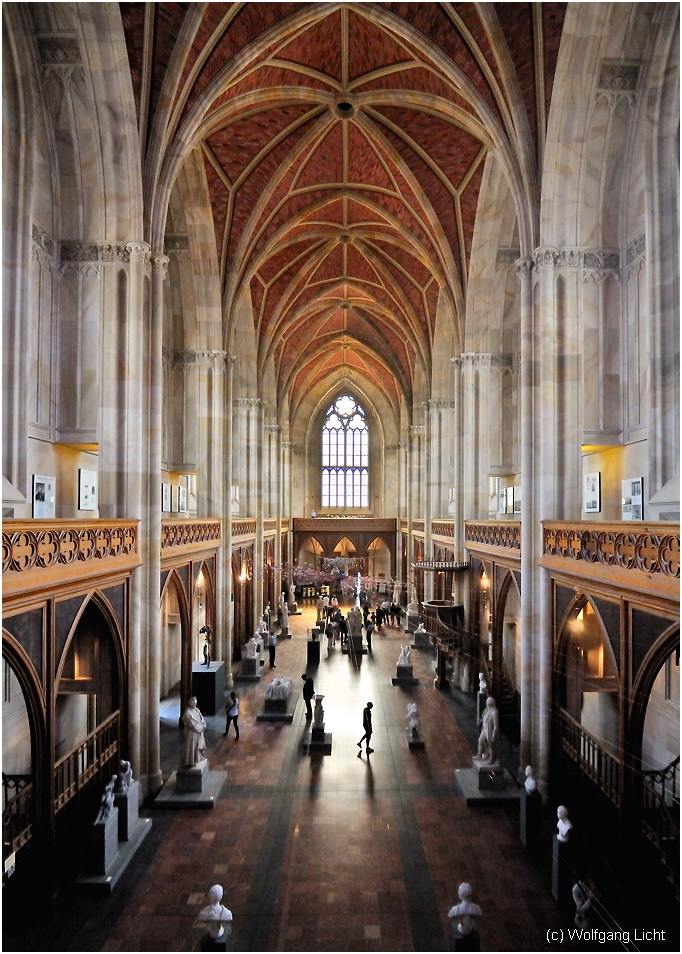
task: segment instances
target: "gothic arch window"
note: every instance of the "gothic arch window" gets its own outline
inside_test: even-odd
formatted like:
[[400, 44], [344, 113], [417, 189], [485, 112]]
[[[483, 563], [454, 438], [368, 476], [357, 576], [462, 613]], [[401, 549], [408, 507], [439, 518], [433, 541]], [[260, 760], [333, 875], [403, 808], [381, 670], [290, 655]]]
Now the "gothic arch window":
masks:
[[322, 430], [322, 486], [321, 501], [322, 507], [355, 508], [368, 507], [369, 492], [368, 487], [368, 429], [364, 411], [350, 395], [342, 395], [329, 407]]

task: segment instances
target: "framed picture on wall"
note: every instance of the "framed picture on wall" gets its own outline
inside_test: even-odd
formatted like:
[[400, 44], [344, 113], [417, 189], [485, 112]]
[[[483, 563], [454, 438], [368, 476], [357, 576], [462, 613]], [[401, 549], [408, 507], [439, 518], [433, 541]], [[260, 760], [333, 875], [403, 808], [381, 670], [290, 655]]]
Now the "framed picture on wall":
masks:
[[601, 476], [600, 472], [589, 473], [584, 475], [584, 498], [583, 509], [585, 513], [597, 513], [601, 511], [601, 488], [600, 484]]
[[185, 512], [187, 509], [187, 491], [185, 486], [180, 485], [177, 489], [178, 507], [177, 505], [178, 512]]
[[32, 477], [32, 514], [33, 518], [53, 518], [55, 514], [56, 478], [52, 476], [47, 476], [34, 474]]
[[171, 512], [171, 493], [172, 489], [170, 484], [163, 482], [162, 485], [162, 512], [166, 513]]
[[643, 520], [643, 477], [635, 477], [633, 478], [628, 478], [622, 481], [622, 520]]
[[78, 510], [91, 511], [97, 510], [98, 505], [97, 498], [97, 472], [85, 469], [79, 469], [79, 486], [78, 493], [79, 497]]

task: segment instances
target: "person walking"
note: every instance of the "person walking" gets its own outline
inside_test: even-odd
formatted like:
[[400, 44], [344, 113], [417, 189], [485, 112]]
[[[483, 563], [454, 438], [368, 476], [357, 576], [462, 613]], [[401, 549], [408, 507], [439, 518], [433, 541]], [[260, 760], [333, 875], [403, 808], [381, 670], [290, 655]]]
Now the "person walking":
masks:
[[382, 625], [384, 621], [384, 615], [382, 607], [378, 606], [375, 613], [376, 625], [377, 631], [381, 632], [382, 628]]
[[366, 639], [368, 651], [372, 653], [372, 635], [374, 628], [373, 616], [366, 621], [365, 628]]
[[238, 723], [239, 705], [239, 700], [234, 691], [230, 692], [230, 703], [228, 701], [226, 729], [223, 736], [227, 736], [229, 731], [230, 723], [234, 724], [236, 739], [238, 741], [240, 736]]
[[303, 696], [306, 706], [306, 720], [312, 720], [312, 708], [311, 701], [315, 693], [314, 682], [311, 676], [304, 673], [302, 677], [304, 681], [303, 692]]
[[277, 643], [276, 636], [271, 632], [268, 637], [268, 642], [269, 660], [270, 668], [276, 668], [275, 662], [276, 652], [276, 647]]
[[373, 704], [370, 700], [363, 711], [363, 724], [364, 734], [361, 739], [357, 744], [360, 749], [362, 748], [362, 742], [366, 740], [366, 754], [368, 755], [375, 751], [370, 747], [370, 743], [373, 730], [372, 723], [372, 712]]

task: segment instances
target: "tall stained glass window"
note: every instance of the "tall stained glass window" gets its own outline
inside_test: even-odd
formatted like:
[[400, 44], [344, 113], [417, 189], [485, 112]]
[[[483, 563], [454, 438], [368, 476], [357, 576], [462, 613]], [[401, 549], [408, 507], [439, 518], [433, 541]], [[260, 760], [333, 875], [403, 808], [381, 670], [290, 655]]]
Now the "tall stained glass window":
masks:
[[321, 502], [323, 507], [355, 508], [368, 506], [368, 430], [363, 409], [348, 394], [339, 398], [328, 410], [322, 433], [322, 485]]

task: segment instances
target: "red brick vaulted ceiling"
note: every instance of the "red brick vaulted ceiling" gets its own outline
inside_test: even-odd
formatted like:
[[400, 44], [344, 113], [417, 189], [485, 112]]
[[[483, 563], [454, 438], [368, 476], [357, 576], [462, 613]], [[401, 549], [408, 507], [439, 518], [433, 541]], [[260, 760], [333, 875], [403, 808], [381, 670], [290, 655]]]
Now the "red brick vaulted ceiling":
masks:
[[227, 321], [244, 287], [250, 289], [260, 362], [274, 360], [278, 386], [296, 404], [301, 395], [334, 370], [352, 378], [369, 378], [397, 409], [401, 397], [410, 402], [414, 374], [430, 375], [438, 297], [443, 295], [461, 322], [479, 190], [486, 153], [504, 142], [534, 163], [541, 152], [549, 100], [566, 4], [548, 3], [350, 3], [211, 3], [120, 3], [149, 181], [159, 174], [176, 141], [202, 145], [208, 179]]

